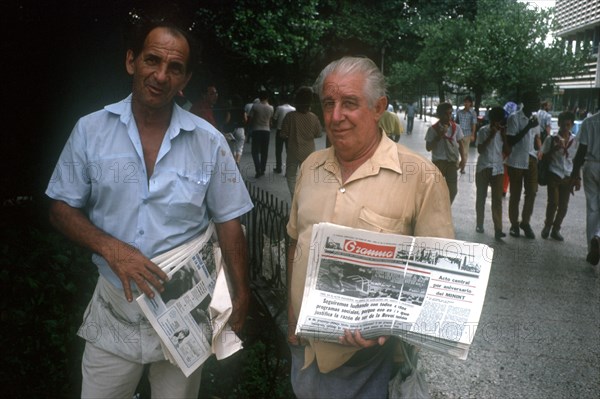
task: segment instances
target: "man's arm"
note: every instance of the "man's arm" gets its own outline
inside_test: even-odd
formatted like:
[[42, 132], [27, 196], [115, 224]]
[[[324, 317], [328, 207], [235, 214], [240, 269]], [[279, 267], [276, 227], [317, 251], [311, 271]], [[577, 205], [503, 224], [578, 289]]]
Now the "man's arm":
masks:
[[233, 289], [232, 298], [232, 314], [229, 322], [232, 328], [236, 333], [240, 333], [243, 327], [248, 311], [250, 296], [248, 268], [248, 253], [246, 240], [239, 219], [236, 218], [226, 222], [220, 223], [215, 223], [216, 230], [222, 254], [225, 262], [227, 274], [230, 284]]
[[520, 131], [515, 135], [509, 135], [507, 136], [507, 140], [509, 145], [512, 146], [516, 145], [529, 131], [529, 130], [534, 127], [539, 125], [537, 119], [532, 119], [530, 118], [527, 125]]
[[571, 193], [574, 193], [574, 191], [578, 191], [581, 187], [581, 181], [580, 170], [585, 161], [585, 156], [587, 152], [587, 145], [579, 143], [577, 151], [573, 161], [573, 168], [572, 172], [570, 176], [571, 184]]
[[148, 284], [153, 286], [161, 293], [163, 289], [162, 283], [168, 280], [168, 276], [159, 267], [153, 263], [136, 248], [111, 236], [95, 226], [91, 222], [80, 209], [72, 207], [62, 201], [54, 200], [50, 207], [50, 221], [53, 226], [68, 238], [80, 245], [100, 255], [106, 260], [113, 271], [121, 280], [126, 298], [130, 303], [133, 299], [131, 288], [131, 279], [135, 282], [140, 290], [150, 297], [155, 296]]

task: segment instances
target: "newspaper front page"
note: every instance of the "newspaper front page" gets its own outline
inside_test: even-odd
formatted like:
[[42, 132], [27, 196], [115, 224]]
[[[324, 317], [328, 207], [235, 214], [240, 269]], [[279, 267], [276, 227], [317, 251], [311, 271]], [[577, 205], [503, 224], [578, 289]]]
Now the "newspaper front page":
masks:
[[410, 343], [431, 349], [456, 358], [466, 359], [477, 328], [485, 296], [494, 249], [483, 244], [437, 238], [415, 237], [373, 232], [345, 227], [329, 223], [314, 224], [304, 295], [296, 332], [301, 337], [337, 342], [345, 329], [358, 329], [366, 339], [387, 335], [397, 336]]
[[[173, 363], [179, 366], [187, 377], [207, 360], [215, 352], [213, 343], [217, 340], [222, 341], [217, 344], [225, 353], [223, 358], [242, 348], [239, 339], [232, 339], [234, 334], [226, 323], [231, 311], [231, 303], [223, 269], [220, 265], [220, 251], [216, 250], [216, 244], [211, 241], [215, 225], [211, 223], [207, 231], [197, 238], [153, 259], [168, 275], [169, 279], [164, 285], [164, 290], [161, 294], [155, 290], [154, 299], [142, 294], [136, 300], [161, 339], [165, 356]], [[225, 295], [220, 294], [216, 305], [213, 301], [217, 284], [225, 290]], [[229, 347], [223, 349], [223, 343], [228, 343]]]

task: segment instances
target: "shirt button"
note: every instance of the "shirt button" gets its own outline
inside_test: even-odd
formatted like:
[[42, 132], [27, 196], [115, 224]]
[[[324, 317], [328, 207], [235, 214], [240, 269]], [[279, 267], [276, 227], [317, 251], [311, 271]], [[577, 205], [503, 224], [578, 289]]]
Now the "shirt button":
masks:
[[340, 187], [339, 191], [342, 193], [345, 193], [346, 190], [345, 187]]
[[144, 230], [139, 230], [139, 235], [144, 235]]
[[148, 200], [146, 199], [145, 198], [142, 202], [144, 203], [142, 204], [148, 204]]

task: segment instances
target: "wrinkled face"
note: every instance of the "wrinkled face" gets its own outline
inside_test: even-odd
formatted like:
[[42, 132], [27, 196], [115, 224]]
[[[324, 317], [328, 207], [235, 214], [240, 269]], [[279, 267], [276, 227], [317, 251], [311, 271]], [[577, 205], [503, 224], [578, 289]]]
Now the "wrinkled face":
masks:
[[325, 126], [329, 139], [336, 151], [337, 156], [346, 161], [350, 161], [358, 158], [363, 154], [379, 140], [380, 135], [378, 127], [378, 121], [385, 108], [387, 101], [385, 97], [379, 98], [373, 108], [369, 107], [367, 98], [365, 94], [365, 77], [359, 74], [343, 75], [332, 73], [325, 80], [323, 84], [322, 104]]
[[156, 28], [149, 33], [145, 40], [143, 49], [136, 57], [130, 49], [127, 53], [126, 67], [129, 74], [133, 76], [133, 97], [135, 104], [149, 110], [156, 110], [171, 106], [174, 96], [185, 87], [192, 75], [187, 72], [187, 64], [189, 56], [189, 46], [185, 38], [175, 34], [165, 28]]

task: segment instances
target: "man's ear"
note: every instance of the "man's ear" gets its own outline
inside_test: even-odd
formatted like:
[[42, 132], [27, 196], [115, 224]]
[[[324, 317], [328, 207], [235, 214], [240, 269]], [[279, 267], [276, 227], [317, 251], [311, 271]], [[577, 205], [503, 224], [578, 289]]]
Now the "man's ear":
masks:
[[386, 96], [382, 96], [376, 101], [374, 109], [376, 115], [378, 119], [380, 118], [383, 113], [387, 110], [387, 98]]
[[129, 75], [133, 75], [134, 73], [134, 66], [135, 58], [134, 54], [132, 50], [128, 50], [126, 55], [126, 59], [125, 66], [126, 64], [126, 69]]

